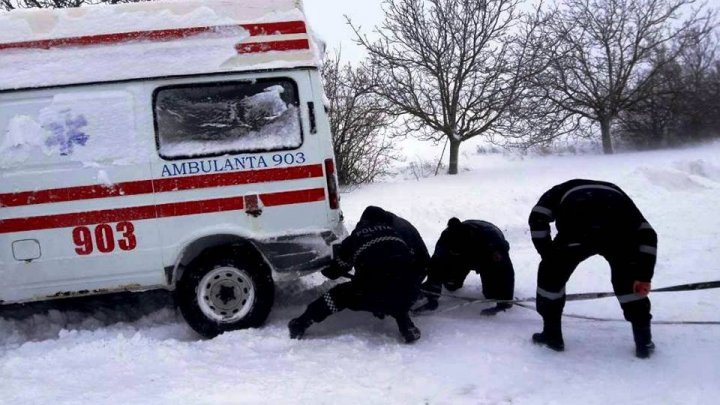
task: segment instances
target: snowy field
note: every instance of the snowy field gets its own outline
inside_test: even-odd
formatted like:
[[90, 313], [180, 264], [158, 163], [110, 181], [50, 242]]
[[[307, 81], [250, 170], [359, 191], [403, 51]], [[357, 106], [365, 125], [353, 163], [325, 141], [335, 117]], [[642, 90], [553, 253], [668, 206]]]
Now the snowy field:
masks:
[[[263, 329], [231, 332], [212, 340], [201, 340], [186, 326], [166, 292], [34, 305], [0, 311], [0, 404], [142, 403], [147, 404], [301, 403], [317, 404], [713, 404], [720, 395], [720, 326], [655, 325], [653, 330], [657, 351], [650, 360], [635, 359], [630, 325], [625, 322], [601, 322], [564, 318], [566, 351], [559, 354], [531, 344], [530, 335], [541, 328], [541, 318], [533, 311], [516, 307], [491, 319], [479, 316], [482, 305], [472, 305], [415, 318], [424, 336], [414, 345], [401, 344], [393, 320], [380, 321], [365, 313], [343, 312], [310, 329], [305, 340], [295, 341], [287, 337], [286, 323], [329, 286], [317, 274], [292, 284], [278, 286], [275, 309]], [[522, 157], [464, 154], [461, 175], [405, 180], [398, 179], [359, 188], [341, 196], [349, 229], [367, 204], [379, 205], [410, 220], [417, 226], [431, 250], [449, 217], [485, 219], [501, 227], [508, 238], [516, 271], [516, 297], [534, 297], [537, 257], [530, 240], [526, 217], [540, 195], [551, 186], [574, 177], [600, 179], [618, 183], [635, 201], [659, 234], [659, 256], [654, 287], [720, 279], [720, 143], [701, 148], [604, 156]], [[720, 289], [695, 292], [651, 294], [655, 321], [720, 321]], [[581, 264], [568, 285], [568, 293], [611, 290], [609, 269], [603, 259], [593, 258]], [[567, 304], [566, 313], [621, 319], [621, 309], [614, 298]], [[479, 276], [470, 275], [461, 294], [480, 297]], [[447, 298], [440, 303], [447, 308], [456, 303]]]

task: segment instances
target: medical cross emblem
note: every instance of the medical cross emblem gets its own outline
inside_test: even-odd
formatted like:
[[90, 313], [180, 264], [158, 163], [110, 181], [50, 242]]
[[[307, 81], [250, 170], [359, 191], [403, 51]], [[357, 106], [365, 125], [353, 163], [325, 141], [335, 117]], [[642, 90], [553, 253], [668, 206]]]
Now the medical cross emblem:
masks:
[[45, 142], [48, 147], [58, 146], [62, 156], [72, 155], [74, 145], [84, 146], [89, 139], [88, 135], [80, 130], [87, 125], [87, 121], [83, 115], [73, 116], [68, 109], [65, 112], [64, 120], [59, 120], [45, 125], [44, 127], [49, 130], [52, 134]]

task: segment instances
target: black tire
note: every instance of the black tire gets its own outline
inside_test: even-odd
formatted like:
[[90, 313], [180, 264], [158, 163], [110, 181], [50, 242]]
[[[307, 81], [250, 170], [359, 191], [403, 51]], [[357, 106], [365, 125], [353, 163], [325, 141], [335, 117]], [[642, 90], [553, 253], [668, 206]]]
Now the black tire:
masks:
[[268, 316], [274, 302], [274, 284], [268, 267], [253, 247], [238, 243], [208, 249], [190, 263], [177, 283], [176, 296], [181, 313], [189, 326], [204, 337], [211, 338], [227, 331], [261, 326]]

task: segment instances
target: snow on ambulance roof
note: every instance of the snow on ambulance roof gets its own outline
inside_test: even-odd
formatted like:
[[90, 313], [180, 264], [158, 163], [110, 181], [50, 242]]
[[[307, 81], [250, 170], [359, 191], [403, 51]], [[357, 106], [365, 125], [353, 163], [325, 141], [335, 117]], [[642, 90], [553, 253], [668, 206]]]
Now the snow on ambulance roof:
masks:
[[0, 13], [0, 90], [204, 73], [312, 66], [319, 64], [319, 52], [306, 25], [300, 0], [164, 0], [160, 1], [115, 5], [102, 5], [62, 9], [26, 9]]

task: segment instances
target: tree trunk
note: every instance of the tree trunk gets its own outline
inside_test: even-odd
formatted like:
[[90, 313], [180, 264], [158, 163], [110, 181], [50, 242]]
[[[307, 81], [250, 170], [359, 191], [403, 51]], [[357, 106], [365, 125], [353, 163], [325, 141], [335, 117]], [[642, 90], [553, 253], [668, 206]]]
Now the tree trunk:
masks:
[[612, 144], [611, 134], [611, 130], [612, 118], [600, 118], [601, 133], [603, 152], [606, 154], [613, 154], [614, 152]]
[[453, 175], [458, 173], [458, 168], [459, 150], [461, 142], [451, 138], [450, 141], [450, 146], [449, 163], [448, 174]]

